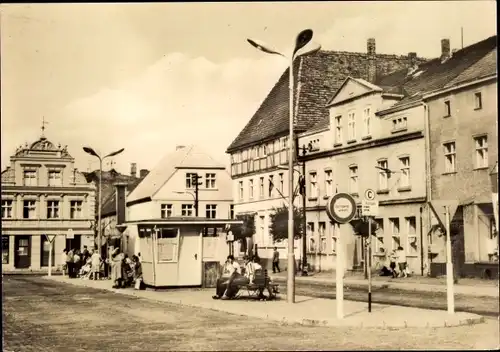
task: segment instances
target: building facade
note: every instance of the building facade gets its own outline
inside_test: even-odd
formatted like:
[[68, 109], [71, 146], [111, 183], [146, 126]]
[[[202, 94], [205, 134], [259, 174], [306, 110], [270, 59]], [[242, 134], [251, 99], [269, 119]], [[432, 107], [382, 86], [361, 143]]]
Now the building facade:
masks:
[[[398, 111], [385, 113], [386, 109], [402, 99], [403, 95], [388, 92], [381, 88], [364, 80], [348, 77], [330, 102], [330, 120], [327, 126], [319, 126], [298, 136], [299, 146], [307, 148], [307, 154], [299, 159], [306, 163], [306, 175], [308, 260], [314, 271], [334, 269], [338, 250], [344, 251], [345, 267], [348, 271], [363, 268], [365, 259], [363, 238], [356, 235], [352, 224], [332, 224], [324, 209], [329, 198], [339, 192], [351, 194], [360, 206], [366, 190], [373, 189], [379, 202], [379, 212], [375, 219], [377, 231], [372, 240], [372, 264], [375, 269], [386, 264], [389, 253], [401, 246], [406, 250], [410, 270], [420, 273], [423, 263], [421, 252], [422, 228], [422, 208], [425, 204], [426, 197], [423, 108], [419, 106]], [[342, 237], [341, 248], [337, 247], [338, 237]]]
[[[494, 216], [492, 200], [492, 186], [490, 174], [498, 161], [498, 128], [496, 54], [496, 47], [478, 62], [471, 66], [442, 89], [423, 97], [429, 110], [430, 149], [431, 159], [431, 197], [435, 200], [449, 200], [450, 196], [458, 202], [458, 209], [454, 215], [452, 228], [454, 256], [453, 260], [456, 267], [456, 273], [461, 276], [481, 276], [487, 278], [498, 276], [498, 251], [499, 241]], [[436, 231], [432, 237], [434, 250], [432, 257], [434, 275], [441, 275], [445, 269], [446, 258], [445, 245], [445, 237]]]
[[[248, 123], [227, 149], [231, 159], [231, 174], [233, 181], [233, 193], [236, 214], [255, 213], [256, 234], [253, 241], [259, 246], [259, 255], [263, 257], [271, 257], [273, 245], [269, 235], [269, 216], [275, 207], [283, 204], [283, 199], [277, 191], [268, 192], [270, 182], [280, 187], [283, 178], [283, 197], [288, 197], [289, 192], [287, 188], [288, 172], [282, 168], [287, 165], [288, 150], [289, 116], [288, 69], [281, 77]], [[372, 83], [379, 76], [424, 62], [425, 60], [417, 57], [415, 53], [404, 56], [377, 54], [375, 48], [375, 39], [368, 39], [366, 53], [358, 53], [327, 51], [321, 51], [314, 55], [297, 58], [293, 67], [295, 77], [294, 98], [295, 110], [294, 133], [301, 133], [309, 130], [318, 124], [329, 120], [329, 111], [326, 106], [332, 96], [348, 76], [361, 77]], [[285, 256], [287, 245], [286, 241], [276, 244]], [[260, 196], [262, 183], [264, 187], [264, 196]]]
[[20, 146], [10, 160], [10, 166], [2, 172], [2, 271], [36, 271], [48, 269], [49, 248], [52, 244], [52, 265], [57, 268], [62, 264], [62, 251], [66, 248], [75, 248], [82, 249], [85, 244], [90, 248], [94, 245], [94, 231], [95, 187], [87, 182], [83, 174], [74, 167], [74, 159], [68, 152], [67, 148], [60, 145], [56, 146], [43, 136], [31, 145]]
[[[224, 165], [216, 161], [197, 146], [178, 146], [174, 152], [166, 155], [159, 163], [126, 197], [126, 213], [125, 217], [127, 222], [139, 222], [157, 219], [180, 218], [193, 218], [197, 216], [195, 206], [198, 199], [198, 218], [224, 220], [234, 218], [231, 178]], [[129, 254], [136, 254], [141, 252], [138, 240], [138, 225], [129, 225], [123, 234], [127, 237]], [[194, 174], [199, 176], [198, 196], [196, 199], [196, 189], [193, 179]], [[217, 236], [223, 233], [223, 229], [216, 229], [206, 236]]]

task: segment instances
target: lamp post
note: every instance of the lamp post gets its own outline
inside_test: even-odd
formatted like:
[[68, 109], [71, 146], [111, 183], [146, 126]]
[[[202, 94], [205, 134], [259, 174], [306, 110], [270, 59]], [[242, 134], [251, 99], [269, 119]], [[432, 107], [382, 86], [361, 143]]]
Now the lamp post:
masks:
[[99, 181], [98, 188], [99, 196], [98, 219], [98, 245], [99, 253], [102, 257], [102, 247], [101, 243], [102, 229], [101, 219], [102, 203], [102, 166], [103, 162], [106, 158], [115, 156], [123, 152], [125, 148], [122, 148], [103, 157], [102, 157], [93, 149], [89, 147], [83, 147], [83, 150], [87, 153], [98, 158], [100, 167], [99, 168], [100, 172], [99, 173]]
[[495, 228], [498, 233], [499, 218], [498, 207], [498, 162], [496, 162], [490, 173], [490, 179], [492, 191], [492, 202], [495, 221]]
[[[295, 272], [294, 245], [294, 239], [293, 198], [292, 194], [293, 190], [293, 141], [294, 133], [293, 129], [294, 125], [293, 102], [294, 76], [293, 78], [293, 62], [296, 57], [312, 54], [320, 50], [321, 46], [317, 44], [309, 49], [303, 49], [311, 40], [313, 36], [313, 32], [310, 28], [302, 31], [297, 35], [292, 55], [288, 57], [289, 63], [289, 136], [288, 147], [289, 169], [289, 192], [288, 245], [288, 259], [287, 298], [287, 303], [294, 303], [295, 299]], [[288, 58], [286, 56], [263, 43], [259, 41], [247, 39], [250, 44], [256, 48], [266, 53], [278, 55]]]

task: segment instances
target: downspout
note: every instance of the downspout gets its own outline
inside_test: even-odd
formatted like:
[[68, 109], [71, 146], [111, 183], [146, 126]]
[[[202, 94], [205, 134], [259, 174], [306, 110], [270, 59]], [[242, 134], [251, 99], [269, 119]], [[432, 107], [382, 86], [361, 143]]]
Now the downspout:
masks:
[[[432, 199], [431, 167], [430, 134], [430, 127], [429, 108], [427, 103], [423, 102], [422, 103], [424, 110], [424, 126], [425, 148], [425, 164], [426, 186], [426, 199], [427, 203], [425, 204], [426, 212], [426, 219], [427, 217], [426, 225], [427, 231], [430, 231], [431, 214], [428, 204]], [[433, 261], [429, 257], [428, 253], [429, 245], [429, 236], [426, 236], [425, 241], [421, 242], [421, 246], [422, 248], [421, 252], [426, 257], [421, 259], [427, 268], [427, 274], [430, 275], [430, 265], [429, 261]], [[422, 211], [420, 214], [421, 218], [423, 216]], [[432, 234], [430, 237], [432, 244]], [[423, 250], [424, 246], [424, 242], [425, 242], [425, 250]], [[421, 226], [421, 233], [423, 230]]]

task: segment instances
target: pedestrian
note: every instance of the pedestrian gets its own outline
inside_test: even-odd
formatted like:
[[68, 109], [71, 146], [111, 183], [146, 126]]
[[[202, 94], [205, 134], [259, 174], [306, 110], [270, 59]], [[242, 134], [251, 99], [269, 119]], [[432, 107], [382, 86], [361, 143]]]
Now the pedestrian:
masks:
[[138, 256], [134, 255], [133, 254], [132, 260], [134, 263], [134, 275], [135, 289], [139, 290], [142, 289], [142, 279], [143, 281], [142, 272], [142, 265], [140, 261]]
[[81, 266], [81, 255], [79, 250], [77, 249], [76, 249], [73, 256], [73, 261], [74, 277], [78, 277]]
[[97, 249], [95, 249], [92, 254], [91, 257], [91, 264], [92, 276], [94, 280], [99, 280], [100, 273], [101, 259]]
[[61, 257], [62, 268], [62, 272], [63, 276], [65, 276], [68, 270], [66, 258], [67, 258], [67, 254], [68, 252], [66, 248], [64, 248]]
[[390, 268], [392, 275], [393, 278], [395, 278], [399, 275], [398, 274], [396, 270], [397, 256], [396, 250], [395, 249], [391, 251], [390, 256]]
[[406, 253], [403, 247], [399, 245], [397, 254], [398, 256], [398, 262], [400, 274], [404, 277], [407, 277], [407, 262]]
[[279, 263], [279, 253], [277, 249], [277, 247], [274, 247], [273, 257], [273, 261], [272, 266], [273, 273], [276, 273], [276, 269], [279, 273], [280, 272]]
[[85, 244], [82, 254], [82, 258], [84, 263], [86, 263], [88, 258], [90, 257], [90, 254], [88, 250], [88, 248]]
[[120, 288], [123, 280], [122, 265], [124, 257], [123, 253], [120, 253], [120, 249], [116, 248], [113, 252], [111, 256], [111, 277], [113, 285], [112, 287], [115, 288]]
[[73, 249], [71, 249], [67, 252], [66, 261], [68, 273], [68, 277], [70, 278], [74, 278], [74, 262], [73, 264], [74, 257], [74, 253]]

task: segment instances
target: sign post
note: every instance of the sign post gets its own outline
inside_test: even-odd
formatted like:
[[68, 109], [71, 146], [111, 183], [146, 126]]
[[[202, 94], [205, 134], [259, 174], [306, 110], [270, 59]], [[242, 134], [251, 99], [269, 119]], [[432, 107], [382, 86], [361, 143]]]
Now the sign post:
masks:
[[378, 215], [378, 200], [375, 200], [375, 192], [371, 189], [367, 189], [364, 194], [366, 200], [362, 201], [362, 216], [366, 216], [368, 220], [368, 233], [366, 245], [366, 258], [368, 265], [367, 264], [368, 286], [368, 312], [371, 312], [372, 300], [372, 282], [371, 271], [372, 267], [371, 252], [371, 245], [372, 221], [371, 217]]
[[[447, 261], [446, 266], [447, 288], [447, 305], [449, 314], [454, 314], [454, 281], [452, 257], [451, 235], [450, 228], [451, 219], [454, 215], [458, 206], [458, 201], [448, 201], [438, 200], [429, 202], [430, 207], [440, 224], [446, 230], [446, 245]], [[444, 219], [443, 216], [443, 208], [444, 210]]]
[[51, 277], [52, 271], [52, 258], [53, 244], [55, 237], [55, 235], [45, 235], [49, 243], [49, 249], [48, 268], [48, 276]]
[[[328, 200], [326, 207], [327, 214], [333, 223], [342, 224], [351, 221], [355, 216], [357, 209], [355, 200], [351, 195], [344, 193], [337, 193]], [[338, 319], [343, 319], [344, 315], [343, 308], [343, 293], [344, 258], [343, 242], [339, 232], [337, 237], [336, 254], [336, 311]]]

